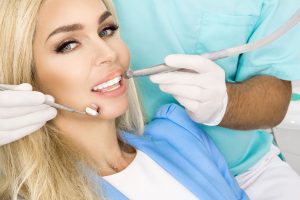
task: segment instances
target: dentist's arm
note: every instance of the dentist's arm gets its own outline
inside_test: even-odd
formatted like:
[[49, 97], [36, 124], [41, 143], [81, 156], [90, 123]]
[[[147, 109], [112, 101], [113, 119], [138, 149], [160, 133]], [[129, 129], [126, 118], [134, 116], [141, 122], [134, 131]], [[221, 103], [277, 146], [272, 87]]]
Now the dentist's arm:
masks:
[[236, 84], [227, 84], [227, 90], [229, 99], [226, 113], [220, 125], [224, 127], [236, 129], [248, 129], [269, 128], [278, 125], [283, 119], [287, 111], [291, 96], [291, 81], [285, 81], [269, 76], [256, 76], [242, 83]]
[[22, 138], [39, 129], [44, 126], [46, 122], [54, 118], [57, 113], [56, 109], [44, 104], [45, 100], [55, 101], [51, 96], [47, 96], [39, 92], [33, 92], [31, 85], [27, 84], [23, 84], [19, 85], [10, 85], [12, 86], [4, 85], [14, 90], [0, 91], [0, 146], [10, 143]]
[[291, 90], [290, 82], [286, 82], [270, 76], [258, 76], [241, 83], [229, 84], [225, 82], [225, 75], [224, 70], [215, 63], [205, 58], [195, 55], [173, 55], [166, 57], [165, 62], [168, 66], [196, 71], [192, 73], [188, 71], [174, 72], [163, 74], [154, 75], [149, 78], [153, 82], [159, 84], [161, 90], [174, 96], [179, 103], [185, 107], [192, 119], [197, 122], [212, 126], [217, 125], [229, 128], [246, 130], [251, 129], [268, 128], [277, 125], [283, 118], [286, 112], [290, 100]]

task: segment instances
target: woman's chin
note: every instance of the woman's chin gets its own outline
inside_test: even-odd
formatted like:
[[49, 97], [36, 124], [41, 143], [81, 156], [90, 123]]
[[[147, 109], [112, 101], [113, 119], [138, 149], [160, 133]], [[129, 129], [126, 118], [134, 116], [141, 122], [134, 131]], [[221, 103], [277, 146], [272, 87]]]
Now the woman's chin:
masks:
[[98, 118], [105, 120], [112, 120], [117, 118], [123, 115], [128, 109], [128, 103], [124, 104], [120, 104], [111, 106], [104, 106], [99, 108], [99, 113]]

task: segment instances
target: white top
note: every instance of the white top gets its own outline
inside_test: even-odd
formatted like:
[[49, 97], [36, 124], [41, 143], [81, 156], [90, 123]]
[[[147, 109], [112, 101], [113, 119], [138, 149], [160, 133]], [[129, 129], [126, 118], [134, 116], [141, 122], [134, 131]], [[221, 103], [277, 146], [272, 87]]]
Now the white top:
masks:
[[178, 181], [143, 152], [137, 150], [137, 154], [135, 158], [129, 166], [120, 172], [109, 176], [104, 176], [103, 178], [116, 188], [123, 194], [128, 198], [132, 200], [164, 200], [168, 199], [177, 200], [184, 200], [182, 199], [194, 200], [199, 199], [187, 189]]

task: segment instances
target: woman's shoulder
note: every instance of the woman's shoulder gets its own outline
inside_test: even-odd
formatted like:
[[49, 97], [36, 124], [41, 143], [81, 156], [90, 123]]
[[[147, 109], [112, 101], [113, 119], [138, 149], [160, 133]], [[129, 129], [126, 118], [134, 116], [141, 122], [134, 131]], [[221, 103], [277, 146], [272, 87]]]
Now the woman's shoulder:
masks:
[[153, 118], [152, 121], [156, 119], [167, 118], [175, 121], [182, 120], [182, 119], [189, 120], [188, 118], [189, 118], [184, 108], [177, 104], [173, 103], [169, 104], [166, 104], [160, 107]]
[[192, 152], [191, 151], [200, 156], [206, 155], [213, 154], [212, 149], [216, 148], [211, 140], [205, 132], [201, 129], [199, 125], [190, 118], [185, 109], [180, 106], [176, 104], [166, 104], [160, 108], [154, 117], [152, 121], [148, 123], [145, 127], [144, 133], [142, 136], [126, 132], [122, 132], [121, 136], [124, 141], [138, 149], [144, 151], [157, 152], [163, 153], [167, 152], [171, 152], [176, 149], [180, 151], [182, 155], [189, 158], [189, 160], [193, 159], [188, 152]]
[[162, 106], [157, 112], [150, 123], [147, 124], [145, 128], [145, 135], [160, 136], [160, 137], [167, 136], [173, 136], [181, 137], [179, 136], [190, 137], [194, 137], [203, 139], [203, 136], [206, 140], [207, 135], [200, 127], [198, 123], [194, 122], [189, 116], [185, 109], [179, 105], [172, 103], [174, 104], [167, 104]]
[[203, 153], [203, 152], [210, 153], [212, 148], [214, 148], [214, 144], [206, 133], [201, 129], [199, 125], [190, 118], [185, 109], [180, 106], [176, 104], [166, 104], [160, 108], [154, 117], [152, 121], [148, 123], [145, 127], [143, 136], [139, 136], [134, 134], [123, 132], [121, 135], [122, 139], [136, 148], [144, 148], [146, 145], [148, 149], [155, 148], [156, 150], [156, 145], [164, 146], [164, 148], [171, 148], [182, 149], [180, 150], [188, 152], [192, 150], [196, 152]]

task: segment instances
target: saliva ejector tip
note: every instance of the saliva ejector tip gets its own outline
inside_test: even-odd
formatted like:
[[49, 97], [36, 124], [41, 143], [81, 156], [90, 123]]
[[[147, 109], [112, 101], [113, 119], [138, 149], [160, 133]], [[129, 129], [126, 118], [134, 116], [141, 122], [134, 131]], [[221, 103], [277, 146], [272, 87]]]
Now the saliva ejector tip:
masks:
[[98, 105], [94, 104], [90, 105], [92, 106], [86, 107], [85, 111], [87, 115], [94, 116], [96, 116], [100, 114], [100, 107]]

